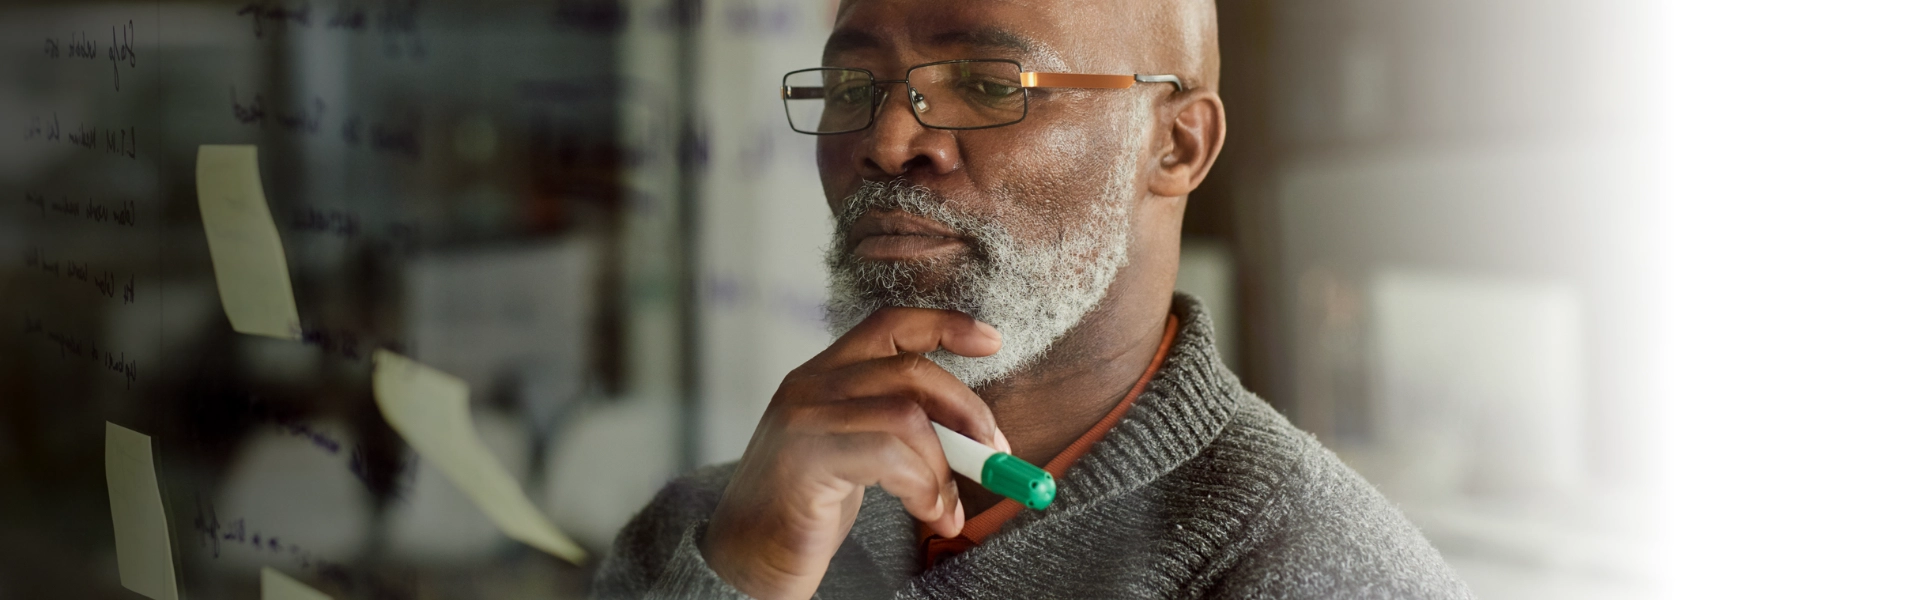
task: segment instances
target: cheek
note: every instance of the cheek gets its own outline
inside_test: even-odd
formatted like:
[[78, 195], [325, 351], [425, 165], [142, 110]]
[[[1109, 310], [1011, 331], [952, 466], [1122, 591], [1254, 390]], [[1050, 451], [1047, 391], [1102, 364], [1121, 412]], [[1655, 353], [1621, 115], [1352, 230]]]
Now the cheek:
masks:
[[860, 182], [857, 169], [852, 160], [852, 148], [849, 144], [849, 135], [816, 137], [815, 154], [816, 167], [825, 197], [831, 205], [857, 188]]
[[1119, 149], [1111, 137], [1084, 126], [1050, 126], [1028, 130], [1021, 149], [1000, 155], [991, 192], [1010, 228], [1027, 237], [1055, 234], [1083, 226], [1091, 219], [1092, 207], [1102, 200]]

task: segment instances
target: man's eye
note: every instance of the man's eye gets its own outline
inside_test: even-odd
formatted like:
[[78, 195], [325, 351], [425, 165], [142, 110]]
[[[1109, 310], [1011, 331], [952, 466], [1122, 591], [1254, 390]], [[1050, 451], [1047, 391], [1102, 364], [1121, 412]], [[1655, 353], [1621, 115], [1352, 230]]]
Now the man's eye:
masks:
[[969, 91], [977, 93], [987, 97], [998, 98], [1009, 96], [1017, 92], [1019, 88], [988, 80], [980, 79], [972, 82], [968, 87]]
[[858, 85], [856, 86], [847, 86], [840, 89], [836, 90], [832, 97], [839, 102], [847, 104], [859, 104], [868, 100], [872, 87], [864, 85]]

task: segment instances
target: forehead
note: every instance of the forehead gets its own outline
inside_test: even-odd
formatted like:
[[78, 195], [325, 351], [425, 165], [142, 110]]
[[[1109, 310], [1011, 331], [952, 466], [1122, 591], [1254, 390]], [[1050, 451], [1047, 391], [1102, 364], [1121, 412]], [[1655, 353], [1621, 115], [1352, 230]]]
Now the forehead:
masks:
[[852, 60], [936, 60], [954, 58], [1011, 58], [1033, 67], [1060, 68], [1076, 61], [1070, 59], [1085, 53], [1080, 41], [1089, 19], [1074, 19], [1068, 2], [1034, 0], [850, 0], [842, 5], [822, 56], [827, 64]]

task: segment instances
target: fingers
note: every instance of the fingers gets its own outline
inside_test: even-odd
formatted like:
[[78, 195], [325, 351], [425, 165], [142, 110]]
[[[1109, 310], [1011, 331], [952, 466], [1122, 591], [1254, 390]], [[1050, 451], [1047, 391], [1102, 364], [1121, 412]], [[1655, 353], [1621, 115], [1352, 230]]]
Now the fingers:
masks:
[[937, 421], [978, 440], [1002, 439], [983, 400], [922, 354], [942, 348], [962, 356], [986, 356], [998, 351], [1002, 340], [997, 330], [958, 311], [892, 308], [880, 310], [782, 381], [720, 500], [700, 550], [711, 566], [734, 586], [757, 597], [803, 595], [816, 587], [834, 550], [845, 538], [857, 514], [863, 486], [878, 485], [901, 500], [904, 509], [942, 536], [958, 536], [965, 521], [957, 484], [931, 423]]
[[[782, 457], [810, 456], [813, 451], [828, 451], [807, 461], [813, 465], [823, 466], [832, 476], [860, 486], [880, 484], [902, 499], [912, 513], [942, 535], [956, 535], [964, 520], [964, 513], [955, 510], [958, 504], [958, 486], [937, 435], [933, 432], [927, 411], [909, 394], [887, 394], [846, 400], [817, 402], [778, 409], [777, 427], [786, 434], [802, 440], [799, 452], [783, 452]], [[930, 494], [944, 499], [932, 505], [907, 503], [910, 494]], [[924, 477], [932, 492], [920, 491], [907, 481]], [[912, 474], [898, 475], [899, 463], [909, 458], [913, 463]], [[872, 468], [894, 469], [895, 477], [881, 479]], [[876, 451], [877, 436], [893, 440]], [[904, 449], [910, 456], [889, 454]], [[944, 524], [950, 521], [953, 525], [950, 532]]]
[[996, 329], [957, 311], [892, 307], [878, 311], [790, 375], [776, 394], [756, 436], [756, 445], [764, 436], [774, 440], [770, 472], [810, 472], [833, 479], [832, 487], [878, 485], [902, 500], [904, 508], [942, 536], [957, 536], [965, 520], [957, 485], [931, 423], [937, 421], [962, 434], [987, 443], [1003, 440], [985, 403], [967, 387], [922, 354], [942, 348], [961, 356], [986, 356], [998, 351], [1002, 340]]
[[869, 432], [826, 436], [812, 436], [809, 445], [826, 446], [819, 451], [844, 458], [815, 462], [827, 475], [862, 486], [877, 485], [900, 499], [908, 512], [944, 536], [957, 535], [963, 522], [954, 518], [958, 504], [957, 488], [946, 475], [943, 461], [935, 465], [926, 461], [922, 454], [899, 437], [886, 433]]
[[972, 357], [986, 356], [998, 351], [1001, 340], [999, 333], [991, 326], [958, 311], [919, 308], [889, 307], [877, 311], [808, 363], [802, 369], [826, 370], [857, 362], [904, 353], [926, 353], [943, 348], [958, 355]]
[[[915, 412], [924, 411], [921, 421], [929, 418], [967, 436], [991, 445], [998, 434], [997, 424], [989, 407], [970, 389], [953, 376], [925, 357], [917, 354], [902, 354], [850, 365], [819, 378], [818, 399], [847, 398], [900, 397], [913, 401]], [[921, 423], [918, 428], [932, 431]]]
[[840, 402], [818, 404], [794, 409], [788, 419], [788, 430], [809, 435], [860, 435], [876, 433], [892, 435], [902, 442], [933, 470], [936, 485], [945, 486], [951, 484], [952, 473], [939, 440], [932, 430], [926, 413], [912, 400], [896, 397], [872, 397]]

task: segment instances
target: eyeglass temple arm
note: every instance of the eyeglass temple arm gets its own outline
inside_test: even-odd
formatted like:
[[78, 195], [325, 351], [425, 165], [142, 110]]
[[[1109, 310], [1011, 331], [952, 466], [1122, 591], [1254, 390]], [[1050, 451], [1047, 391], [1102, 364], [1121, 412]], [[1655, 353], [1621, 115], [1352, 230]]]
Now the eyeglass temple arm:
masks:
[[1108, 75], [1030, 72], [1021, 72], [1020, 77], [1021, 88], [1046, 87], [1079, 88], [1128, 89], [1136, 83], [1171, 83], [1178, 92], [1186, 90], [1184, 84], [1176, 75], [1162, 74]]
[[[1056, 73], [1022, 72], [1020, 76], [1020, 85], [1024, 88], [1049, 87], [1060, 88], [1084, 88], [1125, 89], [1130, 88], [1136, 83], [1168, 83], [1173, 85], [1177, 91], [1185, 91], [1184, 83], [1175, 75], [1162, 74], [1108, 75]], [[788, 99], [819, 99], [825, 97], [825, 88], [818, 86], [782, 86], [782, 97]]]
[[[1184, 83], [1175, 75], [1162, 74], [1108, 75], [1029, 72], [1021, 72], [1020, 85], [1024, 88], [1044, 87], [1122, 89], [1130, 88], [1136, 83], [1168, 83], [1173, 85], [1177, 91], [1185, 91]], [[789, 99], [817, 99], [825, 97], [825, 87], [813, 86], [782, 86], [782, 97]]]

